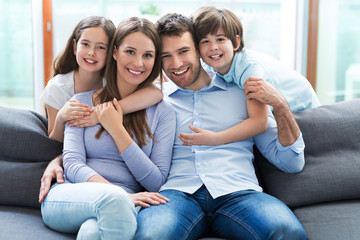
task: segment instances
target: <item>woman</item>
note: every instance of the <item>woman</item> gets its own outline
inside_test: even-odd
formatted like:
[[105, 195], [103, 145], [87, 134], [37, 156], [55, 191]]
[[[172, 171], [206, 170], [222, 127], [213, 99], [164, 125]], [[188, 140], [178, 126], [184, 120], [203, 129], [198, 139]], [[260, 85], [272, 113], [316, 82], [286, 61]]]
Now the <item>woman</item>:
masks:
[[[170, 166], [175, 130], [175, 114], [171, 106], [163, 101], [147, 109], [123, 116], [122, 110], [116, 99], [121, 99], [151, 84], [158, 76], [161, 70], [159, 54], [160, 48], [160, 40], [155, 27], [149, 20], [137, 18], [130, 18], [120, 23], [110, 46], [113, 50], [113, 54], [108, 54], [105, 73], [106, 85], [102, 89], [74, 95], [79, 101], [90, 106], [97, 106], [95, 111], [101, 124], [85, 128], [79, 128], [66, 126], [65, 131], [63, 158], [66, 183], [54, 185], [42, 205], [42, 213], [45, 224], [55, 230], [63, 232], [78, 232], [78, 239], [132, 239], [136, 230], [136, 206], [146, 207], [163, 203], [168, 200], [156, 192], [166, 180]], [[140, 192], [144, 189], [153, 192]]]

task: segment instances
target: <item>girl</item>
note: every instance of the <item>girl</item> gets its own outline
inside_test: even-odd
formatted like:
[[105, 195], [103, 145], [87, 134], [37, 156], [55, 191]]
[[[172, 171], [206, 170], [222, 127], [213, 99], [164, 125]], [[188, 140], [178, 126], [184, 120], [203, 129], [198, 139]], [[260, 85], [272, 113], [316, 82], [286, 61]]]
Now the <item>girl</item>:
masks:
[[54, 185], [42, 204], [42, 214], [45, 224], [55, 230], [65, 232], [78, 232], [78, 239], [132, 239], [136, 230], [136, 213], [135, 206], [147, 207], [151, 204], [156, 205], [168, 201], [162, 195], [152, 192], [139, 192], [144, 190], [157, 191], [166, 180], [170, 166], [175, 130], [175, 113], [171, 106], [163, 101], [146, 109], [131, 114], [123, 115], [121, 106], [116, 99], [122, 99], [150, 85], [158, 76], [160, 72], [160, 40], [155, 27], [150, 21], [138, 18], [130, 18], [121, 22], [118, 27], [110, 47], [114, 53], [108, 55], [106, 62], [107, 66], [105, 75], [106, 85], [100, 89], [74, 95], [78, 100], [92, 107], [97, 105], [95, 112], [101, 124], [84, 128], [71, 127], [67, 124], [65, 128], [64, 149], [63, 153], [66, 183]]
[[[53, 67], [54, 76], [48, 83], [41, 96], [41, 99], [45, 104], [48, 117], [48, 133], [49, 137], [63, 143], [65, 122], [72, 126], [84, 127], [95, 125], [98, 121], [91, 107], [82, 103], [75, 99], [69, 100], [74, 94], [101, 88], [104, 84], [103, 76], [105, 69], [105, 61], [108, 51], [113, 51], [109, 46], [115, 31], [115, 27], [111, 20], [97, 16], [91, 16], [85, 18], [78, 23], [68, 40], [66, 46], [60, 55], [54, 60]], [[137, 92], [119, 101], [124, 114], [140, 110], [157, 103], [162, 99], [162, 93], [156, 86], [150, 85]], [[56, 177], [58, 183], [63, 183], [62, 157], [61, 155], [50, 162], [43, 175], [41, 182], [41, 186], [39, 196], [39, 202], [42, 202], [44, 198], [49, 191], [52, 179]]]

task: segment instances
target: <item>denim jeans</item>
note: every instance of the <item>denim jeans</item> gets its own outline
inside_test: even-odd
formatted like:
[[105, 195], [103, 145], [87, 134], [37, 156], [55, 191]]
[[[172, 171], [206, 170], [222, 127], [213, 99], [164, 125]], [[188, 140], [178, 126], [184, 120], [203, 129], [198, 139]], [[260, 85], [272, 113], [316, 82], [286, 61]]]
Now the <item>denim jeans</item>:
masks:
[[265, 193], [250, 190], [237, 192], [233, 193], [213, 199], [204, 186], [192, 195], [175, 190], [165, 190], [160, 193], [170, 200], [165, 204], [154, 206], [140, 210], [137, 217], [138, 227], [135, 238], [139, 240], [156, 239], [169, 240], [192, 239], [196, 239], [210, 235], [216, 237], [227, 239], [284, 239], [289, 240], [306, 239], [306, 233], [301, 224], [291, 210], [283, 203], [279, 200]]
[[137, 213], [131, 199], [128, 195], [125, 190], [117, 186], [108, 184], [87, 182], [74, 184], [70, 183], [56, 184], [52, 187], [49, 193], [42, 204], [41, 209], [43, 219], [46, 225], [52, 229], [57, 231], [69, 233], [74, 233], [78, 232], [77, 239], [95, 240], [102, 239], [133, 239], [137, 227], [136, 218]]

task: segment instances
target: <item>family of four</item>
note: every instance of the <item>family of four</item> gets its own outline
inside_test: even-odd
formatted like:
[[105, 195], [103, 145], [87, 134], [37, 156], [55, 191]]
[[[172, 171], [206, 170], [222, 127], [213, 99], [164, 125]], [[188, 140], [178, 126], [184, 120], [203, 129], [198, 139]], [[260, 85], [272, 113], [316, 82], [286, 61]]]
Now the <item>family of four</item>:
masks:
[[[283, 66], [276, 59], [244, 48], [243, 30], [239, 19], [229, 10], [210, 7], [201, 7], [189, 18], [179, 14], [167, 14], [157, 21], [156, 25], [145, 19], [135, 17], [124, 20], [116, 28], [111, 21], [103, 17], [87, 17], [78, 24], [70, 37], [64, 50], [54, 61], [54, 77], [50, 80], [41, 97], [46, 105], [49, 122], [48, 134], [51, 138], [64, 142], [63, 154], [52, 161], [45, 171], [41, 183], [39, 199], [44, 222], [49, 228], [62, 232], [77, 233], [77, 239], [196, 239], [209, 235], [227, 239], [306, 239], [306, 234], [301, 224], [289, 208], [279, 200], [263, 192], [258, 182], [253, 164], [253, 148], [254, 144], [271, 163], [284, 172], [293, 173], [300, 172], [304, 166], [304, 144], [300, 130], [291, 112], [318, 106], [319, 102], [309, 82], [298, 73]], [[159, 76], [163, 91], [159, 90], [153, 83]], [[162, 84], [162, 73], [171, 80]], [[58, 182], [50, 187], [53, 178]]]

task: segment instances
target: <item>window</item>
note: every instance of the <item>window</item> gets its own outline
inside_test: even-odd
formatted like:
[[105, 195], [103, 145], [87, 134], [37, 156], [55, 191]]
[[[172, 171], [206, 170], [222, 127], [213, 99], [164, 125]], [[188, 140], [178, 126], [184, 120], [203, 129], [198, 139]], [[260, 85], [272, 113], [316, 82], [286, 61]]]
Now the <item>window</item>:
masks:
[[299, 21], [299, 16], [303, 18], [306, 0], [230, 0], [222, 1], [206, 0], [202, 1], [184, 0], [93, 0], [47, 0], [39, 1], [17, 0], [8, 1], [0, 0], [0, 41], [2, 46], [6, 46], [0, 53], [0, 105], [5, 106], [31, 109], [39, 112], [43, 111], [39, 97], [44, 86], [44, 70], [43, 20], [42, 5], [44, 1], [52, 3], [52, 25], [45, 25], [53, 31], [53, 56], [57, 55], [64, 47], [68, 38], [76, 24], [84, 17], [90, 15], [101, 15], [110, 18], [117, 25], [123, 19], [133, 16], [142, 16], [154, 22], [166, 13], [177, 12], [187, 16], [194, 10], [203, 5], [212, 5], [217, 7], [230, 9], [239, 16], [242, 21], [244, 29], [245, 47], [267, 53], [304, 74], [302, 53], [304, 48], [303, 43], [303, 33], [308, 30], [301, 28], [304, 24]]
[[226, 1], [204, 1], [174, 0], [157, 0], [149, 1], [139, 0], [123, 1], [109, 0], [105, 1], [101, 0], [92, 0], [94, 1], [82, 0], [75, 1], [69, 0], [53, 0], [54, 48], [54, 56], [56, 56], [63, 48], [75, 25], [84, 17], [90, 15], [102, 15], [112, 20], [116, 26], [123, 19], [133, 16], [139, 16], [144, 17], [154, 22], [167, 13], [176, 12], [188, 16], [191, 12], [204, 5], [211, 5], [220, 8], [226, 8], [231, 10], [241, 18], [244, 30], [245, 46], [249, 48], [267, 53], [293, 67], [295, 66], [296, 18], [297, 0], [270, 0], [254, 1], [248, 0]]
[[34, 92], [33, 69], [33, 46], [32, 23], [32, 14], [31, 1], [25, 0], [14, 0], [10, 1], [4, 0], [0, 0], [0, 41], [1, 45], [0, 58], [0, 105], [10, 107], [14, 107], [28, 109], [34, 109]]
[[322, 104], [328, 104], [336, 102], [360, 97], [360, 2], [357, 0], [319, 0], [318, 46], [317, 59], [316, 91]]

